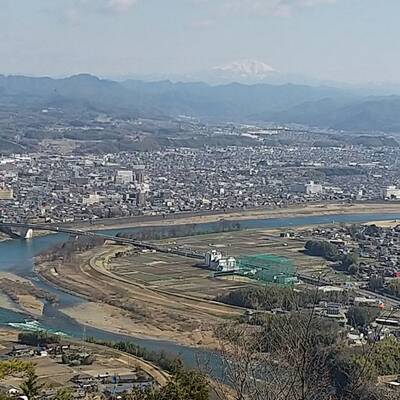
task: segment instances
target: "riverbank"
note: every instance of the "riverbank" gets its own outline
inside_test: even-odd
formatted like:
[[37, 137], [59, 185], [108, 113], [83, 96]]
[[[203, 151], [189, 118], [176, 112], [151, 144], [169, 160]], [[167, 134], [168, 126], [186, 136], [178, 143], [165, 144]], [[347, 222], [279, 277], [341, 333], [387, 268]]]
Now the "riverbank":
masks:
[[107, 267], [109, 260], [128, 248], [121, 246], [106, 245], [83, 253], [75, 254], [72, 260], [63, 263], [36, 259], [35, 272], [56, 286], [66, 289], [70, 292], [91, 300], [71, 307], [64, 307], [60, 311], [82, 324], [98, 328], [107, 331], [142, 338], [168, 341], [188, 346], [214, 348], [213, 326], [222, 321], [225, 316], [231, 317], [241, 315], [238, 311], [229, 306], [204, 304], [195, 299], [185, 298], [165, 292], [156, 291], [151, 287], [144, 285], [121, 281], [108, 274]]
[[327, 203], [300, 205], [278, 208], [261, 208], [245, 210], [239, 210], [223, 212], [216, 211], [209, 214], [198, 215], [195, 213], [180, 213], [163, 216], [145, 217], [137, 217], [110, 219], [104, 221], [98, 220], [93, 224], [82, 222], [78, 222], [67, 225], [78, 229], [89, 230], [99, 230], [124, 229], [132, 227], [139, 227], [164, 225], [197, 224], [217, 222], [222, 220], [231, 221], [241, 221], [257, 219], [290, 218], [294, 217], [339, 215], [379, 213], [382, 214], [400, 213], [400, 202], [352, 203], [339, 203]]
[[[163, 307], [170, 305], [165, 300], [164, 294], [158, 293], [158, 305], [151, 304], [149, 317], [155, 329], [155, 341], [139, 338], [151, 338], [148, 326], [141, 325], [141, 333], [137, 331], [137, 335], [131, 334], [134, 341], [136, 336], [146, 346], [158, 349], [168, 347], [179, 353], [184, 352], [187, 361], [193, 364], [193, 348], [179, 346], [175, 343], [187, 343], [195, 347], [202, 347], [202, 343], [208, 343], [207, 339], [190, 338], [187, 341], [188, 332], [198, 329], [211, 332], [210, 323], [214, 318], [209, 318], [202, 308], [197, 308], [195, 313], [189, 309], [182, 313], [181, 309], [186, 301], [184, 297], [173, 296], [175, 309], [168, 327], [158, 323], [158, 318], [171, 317], [163, 313]], [[57, 273], [65, 272], [62, 286], [50, 277], [49, 281], [51, 285], [43, 288], [60, 296], [60, 305], [46, 307], [42, 322], [47, 329], [71, 334], [78, 337], [82, 336], [83, 328], [78, 322], [62, 313], [63, 309], [72, 309], [70, 315], [76, 315], [82, 323], [88, 320], [92, 310], [79, 307], [80, 297], [87, 298], [95, 294], [102, 294], [102, 285], [98, 283], [99, 274], [86, 276], [84, 283], [74, 269], [78, 267], [76, 260], [72, 260], [71, 264], [76, 264], [71, 270], [62, 266]], [[267, 231], [273, 229], [291, 229], [297, 226], [331, 224], [333, 219], [338, 223], [364, 223], [368, 221], [396, 220], [400, 218], [399, 205], [391, 204], [382, 213], [368, 214], [369, 208], [360, 214], [348, 212], [336, 215], [338, 217], [321, 216], [317, 213], [309, 216], [284, 218], [257, 218], [242, 223], [242, 238], [239, 242], [242, 246], [229, 247], [229, 253], [236, 249], [238, 254], [243, 254], [243, 244], [254, 252], [268, 252], [268, 232], [264, 232], [264, 238], [260, 237], [259, 246], [246, 229]], [[57, 233], [52, 235], [35, 238], [29, 241], [13, 240], [0, 243], [0, 268], [31, 279], [32, 259], [38, 254], [68, 239], [68, 235]], [[106, 298], [115, 300], [115, 294], [122, 295], [120, 301], [127, 305], [132, 298], [134, 303], [143, 304], [144, 308], [133, 309], [131, 316], [138, 319], [147, 306], [147, 298], [134, 286], [127, 292], [124, 287], [121, 292], [118, 283], [114, 282], [105, 293]], [[162, 271], [167, 268], [176, 272], [175, 280], [186, 292], [208, 294], [209, 288], [207, 284], [199, 285], [198, 281], [186, 285], [185, 279], [180, 280], [181, 267], [167, 260], [155, 263], [153, 259], [146, 262], [142, 269], [144, 273], [151, 266]], [[111, 331], [112, 327], [107, 327], [103, 330], [97, 330], [88, 326], [86, 330], [93, 332], [93, 336], [116, 337]], [[132, 277], [141, 278], [137, 271], [137, 259], [129, 261]], [[20, 317], [5, 313], [3, 323], [20, 321]], [[204, 240], [205, 249], [217, 240], [208, 240], [205, 235]], [[206, 323], [202, 326], [196, 318], [198, 314]], [[160, 338], [167, 340], [173, 336], [174, 342], [159, 342]], [[118, 327], [124, 328], [126, 320], [120, 320]], [[168, 275], [159, 282], [172, 282]], [[60, 287], [69, 294], [65, 296], [55, 287]], [[148, 253], [149, 257], [159, 257], [160, 253]], [[73, 276], [75, 290], [69, 287]], [[190, 238], [197, 242], [203, 235]], [[101, 305], [107, 304], [102, 300], [93, 302]], [[157, 329], [163, 330], [162, 335], [158, 336]], [[120, 335], [127, 341], [130, 335]], [[117, 231], [110, 231], [106, 234], [115, 235]], [[188, 267], [191, 270], [196, 270], [191, 263]], [[115, 310], [107, 310], [111, 317]], [[187, 321], [194, 321], [195, 325], [187, 324]], [[213, 226], [206, 226], [208, 233]], [[185, 239], [183, 245], [190, 245]], [[73, 295], [80, 292], [79, 298]], [[345, 209], [353, 211], [353, 207]], [[220, 233], [214, 238], [220, 238]], [[116, 322], [110, 319], [111, 324]], [[93, 325], [98, 322], [93, 320]]]
[[130, 316], [119, 309], [103, 303], [88, 302], [80, 305], [68, 308], [62, 309], [61, 312], [82, 324], [106, 331], [129, 336], [134, 338], [155, 340], [171, 342], [182, 345], [196, 348], [200, 347], [210, 349], [214, 349], [218, 346], [210, 330], [203, 330], [199, 328], [185, 332], [166, 330], [156, 324], [157, 320], [152, 323], [139, 323]]
[[[212, 334], [213, 326], [224, 319], [241, 315], [244, 311], [223, 308], [198, 297], [194, 298], [191, 294], [207, 291], [215, 284], [215, 280], [208, 280], [208, 271], [202, 281], [197, 277], [187, 281], [184, 277], [196, 270], [193, 266], [193, 261], [180, 256], [179, 260], [186, 260], [186, 267], [173, 259], [164, 259], [162, 253], [148, 253], [147, 258], [142, 260], [144, 253], [125, 246], [108, 245], [73, 256], [70, 261], [43, 262], [37, 259], [35, 270], [44, 278], [56, 286], [90, 300], [90, 302], [71, 307], [62, 307], [62, 312], [80, 323], [107, 331], [142, 338], [165, 340], [189, 346], [213, 348], [215, 344]], [[256, 229], [260, 238], [255, 237], [250, 240], [250, 231], [232, 232], [226, 235], [231, 236], [239, 235], [242, 246], [234, 245], [240, 255], [250, 251], [273, 252], [278, 250], [271, 248], [271, 240], [267, 246], [263, 237], [269, 231]], [[321, 213], [321, 206], [302, 210], [311, 217], [333, 213], [336, 215], [346, 215], [355, 209], [351, 206], [345, 209], [332, 206], [325, 208], [326, 213]], [[195, 236], [190, 244], [183, 238], [184, 245], [195, 246], [203, 241], [204, 252], [214, 240], [210, 234], [203, 237]], [[116, 274], [114, 270], [119, 265], [109, 261], [117, 258], [123, 260], [124, 274]], [[310, 270], [324, 269], [319, 260], [306, 260], [304, 256], [300, 263], [317, 263]], [[390, 214], [398, 210], [400, 216], [400, 204], [389, 204], [385, 210]], [[285, 247], [286, 252], [290, 258], [298, 255], [297, 248]], [[258, 215], [255, 221], [262, 221], [264, 214], [259, 213], [242, 215], [242, 218]], [[363, 213], [351, 215], [367, 215], [371, 208], [364, 208]], [[169, 264], [178, 275], [169, 275]], [[127, 259], [124, 254], [128, 248], [132, 254]], [[329, 218], [320, 223], [333, 223]], [[276, 221], [280, 220], [277, 216], [277, 210], [274, 215]], [[174, 282], [179, 286], [173, 289]], [[239, 215], [230, 215], [236, 219]], [[266, 223], [272, 219], [265, 218]], [[343, 213], [337, 214], [340, 208]], [[230, 255], [234, 249], [230, 248]], [[139, 266], [142, 261], [144, 266]], [[215, 298], [215, 293], [210, 298]], [[186, 294], [189, 289], [190, 295]]]
[[55, 302], [56, 300], [55, 296], [37, 288], [28, 280], [20, 277], [11, 273], [0, 272], [0, 307], [26, 314], [35, 318], [39, 318], [42, 316], [45, 302], [48, 301]]
[[11, 238], [3, 234], [0, 234], [0, 243], [4, 241], [11, 240]]

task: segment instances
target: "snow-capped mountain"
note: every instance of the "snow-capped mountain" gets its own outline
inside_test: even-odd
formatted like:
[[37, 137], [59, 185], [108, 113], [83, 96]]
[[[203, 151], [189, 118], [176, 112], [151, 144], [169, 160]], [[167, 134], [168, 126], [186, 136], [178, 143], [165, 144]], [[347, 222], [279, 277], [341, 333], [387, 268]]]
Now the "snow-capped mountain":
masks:
[[236, 61], [222, 65], [212, 68], [212, 72], [217, 75], [221, 78], [228, 80], [233, 80], [258, 81], [262, 81], [271, 78], [279, 72], [271, 66], [263, 62], [254, 60], [243, 60], [241, 61]]
[[263, 77], [275, 72], [277, 72], [273, 67], [263, 62], [258, 61], [254, 60], [244, 60], [242, 61], [236, 61], [219, 66], [214, 67], [213, 70], [216, 71], [235, 73], [243, 76], [244, 77], [252, 77], [256, 76], [259, 77]]
[[[289, 83], [305, 85], [325, 85], [328, 83], [320, 80], [297, 74], [279, 71], [270, 65], [264, 62], [255, 60], [239, 60], [202, 70], [192, 71], [185, 73], [167, 73], [161, 74], [157, 73], [144, 75], [145, 74], [130, 74], [127, 76], [110, 77], [119, 80], [131, 79], [149, 81], [170, 80], [174, 82], [204, 82], [212, 85], [227, 84], [234, 82], [245, 84], [255, 84], [262, 83], [280, 85]], [[335, 86], [335, 85], [329, 82], [329, 86]]]

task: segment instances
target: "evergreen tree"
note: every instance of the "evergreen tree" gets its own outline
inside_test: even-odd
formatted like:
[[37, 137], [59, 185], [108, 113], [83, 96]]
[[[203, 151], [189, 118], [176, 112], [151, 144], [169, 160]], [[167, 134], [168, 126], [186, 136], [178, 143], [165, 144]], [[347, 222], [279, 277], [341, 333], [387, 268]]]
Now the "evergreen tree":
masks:
[[64, 388], [59, 389], [56, 394], [55, 400], [73, 400], [74, 397], [71, 389], [66, 387], [62, 387]]
[[29, 400], [34, 399], [39, 396], [40, 393], [43, 387], [43, 385], [39, 383], [38, 378], [35, 371], [32, 369], [33, 370], [28, 370], [25, 381], [21, 384], [20, 388], [25, 396], [27, 396]]

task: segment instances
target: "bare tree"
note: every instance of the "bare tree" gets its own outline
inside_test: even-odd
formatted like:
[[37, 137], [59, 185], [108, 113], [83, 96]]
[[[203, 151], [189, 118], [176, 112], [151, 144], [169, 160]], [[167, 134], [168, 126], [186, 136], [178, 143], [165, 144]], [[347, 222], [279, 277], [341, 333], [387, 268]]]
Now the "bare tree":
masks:
[[273, 400], [288, 399], [299, 400], [330, 399], [332, 391], [328, 365], [329, 354], [319, 345], [317, 335], [317, 326], [311, 326], [309, 314], [306, 318], [298, 315], [293, 316], [282, 316], [266, 322], [267, 326], [257, 327], [240, 324], [231, 324], [220, 327], [217, 333], [219, 340], [224, 369], [222, 383], [233, 389], [235, 399]]
[[[286, 309], [290, 307], [290, 311], [278, 314], [260, 311], [248, 321], [228, 323], [217, 328], [216, 335], [218, 339], [222, 363], [222, 375], [215, 384], [217, 396], [221, 399], [250, 400], [358, 400], [377, 399], [391, 400], [393, 392], [380, 389], [369, 380], [369, 360], [373, 352], [374, 344], [363, 349], [364, 363], [355, 371], [342, 371], [349, 383], [342, 391], [336, 389], [334, 375], [337, 371], [336, 354], [341, 344], [342, 330], [337, 324], [319, 316], [317, 312], [318, 292], [316, 288], [314, 298], [308, 308], [300, 307], [298, 293], [294, 292], [290, 299], [285, 297]], [[260, 305], [260, 308], [269, 309], [268, 305]]]

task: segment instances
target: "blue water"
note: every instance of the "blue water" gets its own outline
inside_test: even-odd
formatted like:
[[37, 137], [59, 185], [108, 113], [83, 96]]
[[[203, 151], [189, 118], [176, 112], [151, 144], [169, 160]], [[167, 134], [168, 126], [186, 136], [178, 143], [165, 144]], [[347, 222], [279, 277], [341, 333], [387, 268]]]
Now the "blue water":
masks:
[[[34, 330], [43, 329], [54, 333], [63, 334], [77, 338], [82, 338], [84, 334], [88, 337], [95, 337], [99, 339], [112, 341], [129, 340], [151, 351], [163, 352], [172, 357], [180, 357], [187, 366], [196, 367], [200, 358], [205, 358], [213, 365], [217, 365], [218, 361], [217, 355], [204, 351], [178, 345], [171, 342], [129, 337], [128, 335], [117, 334], [90, 327], [84, 327], [73, 319], [60, 312], [62, 308], [78, 304], [86, 301], [78, 297], [68, 294], [41, 280], [32, 272], [33, 262], [33, 257], [39, 253], [67, 240], [68, 234], [53, 234], [46, 236], [39, 237], [28, 241], [24, 240], [12, 240], [0, 242], [0, 270], [10, 272], [25, 278], [31, 279], [36, 286], [55, 294], [59, 300], [59, 306], [49, 304], [45, 305], [43, 316], [40, 320], [35, 320], [24, 314], [0, 308], [0, 325], [7, 325], [20, 330]], [[104, 233], [111, 234], [115, 232], [108, 231]]]
[[[231, 224], [239, 223], [241, 229], [260, 229], [294, 227], [308, 225], [312, 225], [336, 223], [364, 223], [370, 221], [384, 221], [399, 220], [400, 224], [400, 213], [371, 213], [367, 214], [346, 214], [316, 215], [295, 217], [239, 220], [229, 220]], [[154, 228], [165, 233], [171, 230], [171, 226], [154, 225], [150, 227], [137, 227], [117, 229], [103, 230], [97, 232], [109, 235], [115, 235], [119, 233], [132, 233], [148, 229], [154, 230]], [[221, 222], [215, 222], [192, 224], [194, 233], [206, 233], [214, 231], [221, 227]]]
[[163, 352], [172, 358], [178, 357], [187, 365], [191, 367], [197, 367], [199, 359], [204, 359], [214, 366], [219, 364], [219, 356], [211, 352], [179, 345], [172, 342], [138, 338], [120, 334], [105, 331], [87, 326], [85, 328], [73, 319], [63, 314], [51, 305], [46, 305], [44, 313], [44, 318], [40, 320], [35, 320], [25, 315], [2, 308], [0, 308], [0, 325], [6, 325], [19, 330], [25, 330], [32, 331], [45, 330], [49, 332], [68, 336], [80, 339], [92, 337], [102, 340], [113, 341], [131, 341], [142, 347], [150, 351]]
[[18, 275], [24, 276], [31, 273], [32, 269], [32, 261], [34, 256], [46, 249], [54, 245], [67, 240], [68, 236], [67, 234], [57, 234], [55, 235], [51, 235], [38, 237], [31, 240], [9, 240], [0, 243], [0, 270], [12, 272]]
[[[78, 338], [82, 337], [84, 330], [82, 325], [61, 313], [59, 309], [84, 302], [81, 298], [68, 294], [40, 280], [32, 273], [33, 257], [39, 253], [68, 239], [68, 234], [53, 234], [28, 240], [12, 240], [0, 242], [0, 271], [7, 271], [32, 280], [35, 285], [57, 295], [59, 299], [59, 306], [54, 306], [49, 304], [45, 306], [43, 317], [40, 321], [34, 321], [25, 315], [0, 308], [0, 324], [6, 324], [17, 328], [32, 329], [42, 328], [54, 332], [60, 332]], [[239, 221], [241, 229], [251, 229], [293, 227], [305, 225], [336, 223], [361, 223], [376, 220], [395, 220], [400, 219], [400, 213], [384, 214], [376, 213], [372, 214], [363, 214], [316, 216], [303, 216], [299, 217], [243, 220]], [[217, 363], [218, 357], [214, 354], [204, 351], [197, 351], [191, 348], [174, 344], [170, 342], [134, 338], [119, 334], [115, 334], [86, 326], [86, 336], [92, 336], [107, 340], [132, 340], [139, 345], [143, 346], [150, 350], [163, 351], [169, 354], [181, 357], [189, 366], [197, 366], [198, 357], [205, 357], [211, 360], [211, 364]], [[195, 233], [209, 232], [221, 225], [217, 222], [196, 224]], [[120, 232], [134, 232], [144, 228], [107, 229], [100, 232], [109, 235], [114, 235]], [[164, 226], [159, 228], [166, 231], [170, 228]]]

